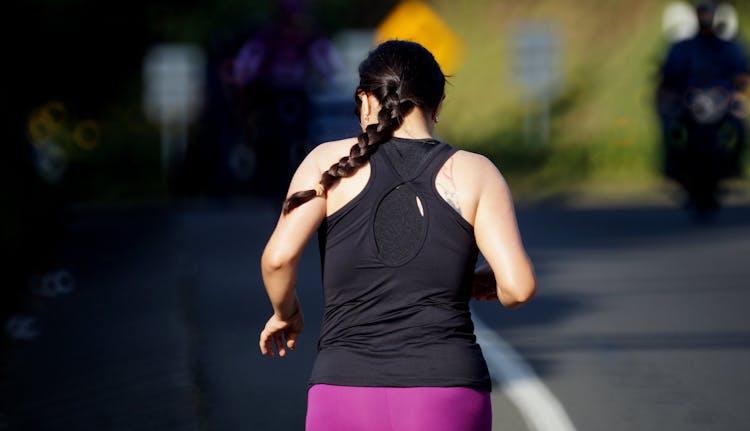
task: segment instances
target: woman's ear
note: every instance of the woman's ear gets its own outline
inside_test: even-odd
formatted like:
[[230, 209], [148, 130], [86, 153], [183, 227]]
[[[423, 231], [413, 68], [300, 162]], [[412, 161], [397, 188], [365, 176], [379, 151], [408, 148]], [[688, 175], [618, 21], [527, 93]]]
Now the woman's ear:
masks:
[[361, 101], [360, 114], [360, 120], [363, 131], [369, 124], [378, 124], [378, 117], [381, 107], [381, 106], [377, 98], [371, 93], [362, 92], [357, 94]]
[[363, 91], [362, 91], [358, 93], [358, 96], [361, 102], [360, 113], [362, 117], [371, 115], [370, 114], [371, 109], [368, 94]]
[[369, 119], [371, 111], [368, 94], [363, 91], [361, 91], [356, 94], [361, 103], [359, 108], [360, 114], [360, 124], [363, 132], [369, 123]]

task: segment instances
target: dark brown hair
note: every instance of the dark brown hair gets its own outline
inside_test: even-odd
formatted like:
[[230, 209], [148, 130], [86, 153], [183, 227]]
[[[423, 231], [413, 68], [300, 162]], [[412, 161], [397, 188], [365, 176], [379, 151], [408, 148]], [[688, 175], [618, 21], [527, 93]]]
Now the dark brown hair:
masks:
[[[417, 106], [430, 113], [436, 110], [444, 94], [445, 76], [431, 53], [417, 42], [391, 40], [378, 45], [359, 66], [360, 81], [354, 96], [356, 103], [355, 114], [360, 117], [361, 102], [359, 95], [363, 93], [372, 95], [379, 101], [381, 108], [378, 114], [378, 123], [369, 125], [357, 138], [357, 143], [351, 147], [349, 155], [343, 157], [322, 174], [320, 182], [324, 189], [324, 193], [341, 178], [351, 176], [365, 163], [376, 150], [379, 144], [390, 139], [403, 122], [404, 118]], [[285, 214], [316, 196], [316, 191], [312, 189], [297, 192], [288, 197], [283, 204], [283, 210]]]

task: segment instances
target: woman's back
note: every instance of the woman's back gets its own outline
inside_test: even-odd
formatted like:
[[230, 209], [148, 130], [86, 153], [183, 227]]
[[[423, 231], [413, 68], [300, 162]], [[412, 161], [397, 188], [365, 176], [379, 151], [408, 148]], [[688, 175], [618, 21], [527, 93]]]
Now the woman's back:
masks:
[[490, 389], [489, 374], [474, 336], [468, 303], [471, 298], [473, 274], [478, 253], [472, 226], [440, 196], [435, 185], [435, 176], [457, 149], [436, 140], [392, 138], [381, 145], [370, 159], [370, 175], [364, 187], [348, 202], [326, 217], [318, 232], [323, 263], [324, 315], [318, 346], [319, 352], [310, 383], [377, 386], [464, 386], [486, 391]]

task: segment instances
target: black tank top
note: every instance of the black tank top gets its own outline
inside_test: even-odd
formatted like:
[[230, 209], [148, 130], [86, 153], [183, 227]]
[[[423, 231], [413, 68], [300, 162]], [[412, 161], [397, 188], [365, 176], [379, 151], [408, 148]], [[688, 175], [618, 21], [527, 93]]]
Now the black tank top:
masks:
[[[491, 384], [488, 370], [475, 336], [468, 303], [471, 298], [471, 283], [478, 252], [472, 226], [439, 195], [435, 187], [435, 178], [442, 165], [457, 149], [437, 140], [417, 140], [393, 138], [380, 146], [370, 159], [370, 178], [362, 191], [344, 206], [327, 217], [318, 230], [325, 306], [317, 354], [309, 384], [323, 383], [336, 385], [409, 387], [416, 386], [462, 386], [490, 392]], [[417, 204], [417, 196], [422, 207], [423, 216]]]

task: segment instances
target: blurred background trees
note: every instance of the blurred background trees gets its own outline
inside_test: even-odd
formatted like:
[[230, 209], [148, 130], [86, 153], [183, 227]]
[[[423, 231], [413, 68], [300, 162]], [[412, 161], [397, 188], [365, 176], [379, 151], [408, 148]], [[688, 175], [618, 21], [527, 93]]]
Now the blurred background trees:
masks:
[[[489, 0], [459, 2], [436, 0], [427, 2], [464, 43], [463, 62], [451, 78], [439, 135], [457, 146], [488, 153], [516, 185], [519, 197], [551, 193], [592, 184], [624, 187], [624, 182], [646, 189], [658, 182], [658, 129], [652, 104], [657, 70], [669, 43], [662, 33], [662, 13], [667, 2], [655, 0], [615, 1], [559, 1], [541, 0], [519, 3]], [[272, 19], [276, 1], [137, 1], [115, 7], [85, 0], [34, 0], [15, 4], [9, 38], [3, 105], [8, 178], [18, 178], [25, 162], [29, 159], [29, 127], [34, 127], [35, 111], [54, 103], [54, 122], [42, 126], [54, 129], [59, 146], [64, 147], [64, 172], [54, 184], [58, 192], [73, 200], [119, 200], [123, 198], [163, 197], [173, 191], [163, 182], [159, 170], [159, 128], [145, 120], [142, 107], [142, 61], [147, 48], [160, 42], [188, 42], [203, 47], [210, 59], [232, 57], [250, 34]], [[559, 84], [549, 106], [549, 142], [537, 146], [524, 141], [523, 120], [529, 110], [514, 72], [514, 43], [519, 27], [529, 23], [553, 28], [559, 52]], [[393, 0], [369, 2], [367, 7], [344, 1], [327, 0], [311, 2], [305, 7], [318, 30], [332, 39], [343, 29], [374, 29], [398, 2]], [[738, 4], [741, 39], [750, 15]], [[201, 123], [194, 124], [190, 136], [198, 140]]]

